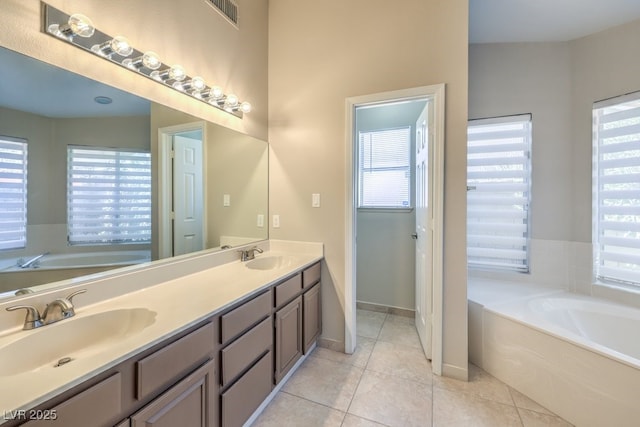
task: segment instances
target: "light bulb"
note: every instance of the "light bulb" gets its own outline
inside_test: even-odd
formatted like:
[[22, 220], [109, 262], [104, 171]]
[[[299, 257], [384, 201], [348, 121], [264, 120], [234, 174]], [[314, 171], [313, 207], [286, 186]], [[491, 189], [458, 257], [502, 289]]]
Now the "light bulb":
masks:
[[[127, 57], [134, 51], [130, 43], [126, 38], [121, 36], [117, 36], [111, 40], [98, 45], [98, 44], [92, 46], [91, 49], [94, 53], [104, 56], [109, 57], [116, 52], [119, 56]], [[132, 60], [126, 60], [122, 62], [124, 65], [129, 66], [132, 64]]]
[[81, 14], [75, 14], [70, 16], [66, 24], [52, 24], [48, 27], [47, 31], [57, 37], [71, 39], [76, 36], [87, 38], [92, 36], [95, 32], [95, 28], [89, 18]]
[[209, 97], [209, 102], [213, 104], [217, 104], [217, 101], [223, 96], [223, 92], [221, 88], [218, 86], [214, 86], [212, 87], [211, 87], [206, 95], [207, 96]]
[[186, 77], [186, 73], [182, 66], [178, 65], [174, 65], [169, 69], [168, 76], [169, 79], [174, 80], [179, 82], [184, 80]]
[[84, 15], [80, 14], [74, 14], [70, 16], [68, 22], [68, 26], [71, 32], [75, 35], [86, 38], [90, 37], [95, 33], [95, 28], [92, 22], [89, 18]]
[[203, 78], [197, 76], [192, 78], [190, 82], [190, 86], [194, 91], [199, 92], [200, 92], [206, 88], [206, 84]]
[[111, 50], [121, 56], [125, 57], [129, 56], [133, 52], [133, 48], [130, 43], [124, 36], [118, 36], [110, 41], [109, 46]]
[[246, 102], [242, 102], [240, 106], [240, 110], [244, 113], [248, 113], [251, 112], [252, 108], [252, 105], [248, 102], [244, 101]]
[[233, 94], [229, 94], [226, 99], [225, 104], [230, 107], [235, 107], [238, 103], [238, 98], [237, 96]]
[[158, 56], [155, 52], [149, 51], [142, 56], [142, 64], [147, 68], [153, 70], [157, 70], [162, 64]]

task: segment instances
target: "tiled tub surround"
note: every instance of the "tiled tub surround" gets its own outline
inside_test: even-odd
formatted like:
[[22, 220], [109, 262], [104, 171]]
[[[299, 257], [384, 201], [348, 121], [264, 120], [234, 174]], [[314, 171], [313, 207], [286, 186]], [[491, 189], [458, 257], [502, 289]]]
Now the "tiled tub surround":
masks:
[[86, 293], [74, 298], [77, 318], [104, 311], [126, 308], [143, 307], [156, 312], [155, 322], [136, 335], [110, 344], [98, 353], [85, 358], [79, 358], [61, 368], [40, 370], [2, 378], [0, 390], [0, 411], [12, 411], [32, 408], [135, 355], [245, 298], [256, 294], [272, 285], [286, 275], [311, 265], [323, 257], [322, 244], [279, 241], [270, 240], [257, 245], [266, 252], [256, 257], [281, 255], [293, 257], [293, 262], [281, 268], [270, 270], [256, 270], [247, 268], [239, 259], [238, 248], [218, 253], [205, 253], [176, 260], [158, 261], [143, 269], [130, 269], [118, 274], [112, 274], [62, 289], [57, 289], [0, 303], [0, 324], [5, 329], [0, 332], [0, 348], [29, 334], [44, 332], [48, 326], [32, 331], [23, 331], [24, 311], [8, 312], [4, 308], [19, 304], [35, 305], [40, 308], [56, 298], [64, 297], [76, 289], [87, 289]]
[[637, 392], [640, 382], [640, 310], [611, 302], [558, 289], [541, 287], [528, 283], [481, 279], [469, 277], [469, 338], [470, 360], [488, 372], [569, 421], [579, 426], [600, 426], [605, 425], [628, 426], [637, 425], [640, 414], [640, 407], [637, 403]]

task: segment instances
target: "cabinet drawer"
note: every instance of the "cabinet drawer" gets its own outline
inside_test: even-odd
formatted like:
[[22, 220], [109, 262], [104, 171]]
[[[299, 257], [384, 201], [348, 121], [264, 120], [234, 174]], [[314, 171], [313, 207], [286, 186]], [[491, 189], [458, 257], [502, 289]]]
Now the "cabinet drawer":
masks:
[[157, 390], [159, 391], [184, 376], [212, 356], [214, 342], [214, 327], [211, 322], [203, 326], [136, 363], [137, 380], [136, 389], [136, 398], [141, 399]]
[[270, 350], [245, 374], [230, 388], [222, 394], [221, 400], [222, 418], [222, 427], [229, 427], [242, 426], [246, 421], [260, 405], [272, 390], [272, 352]]
[[320, 280], [321, 272], [321, 265], [319, 262], [308, 268], [303, 271], [303, 288], [307, 288], [318, 282]]
[[271, 292], [266, 292], [247, 302], [227, 313], [221, 316], [221, 343], [224, 345], [240, 334], [266, 317], [270, 315], [271, 311]]
[[275, 289], [275, 294], [276, 308], [287, 302], [296, 296], [302, 289], [301, 273], [297, 275], [276, 286]]
[[215, 425], [216, 416], [215, 409], [214, 389], [215, 363], [211, 360], [157, 398], [131, 417], [131, 427], [195, 426], [210, 426]]
[[56, 417], [55, 419], [46, 419], [29, 421], [23, 425], [31, 427], [50, 426], [73, 427], [84, 427], [88, 425], [101, 426], [112, 424], [114, 419], [119, 419], [122, 410], [121, 393], [121, 374], [117, 373], [104, 380], [48, 411], [41, 411], [45, 416], [49, 414]]
[[272, 318], [269, 317], [263, 321], [224, 349], [221, 352], [222, 365], [221, 374], [222, 387], [226, 386], [265, 352], [272, 346], [273, 334]]

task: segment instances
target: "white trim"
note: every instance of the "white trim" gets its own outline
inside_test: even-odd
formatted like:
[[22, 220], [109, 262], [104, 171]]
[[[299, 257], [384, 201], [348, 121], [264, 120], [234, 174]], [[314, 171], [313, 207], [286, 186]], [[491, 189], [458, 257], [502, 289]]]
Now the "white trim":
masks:
[[442, 346], [443, 290], [443, 248], [444, 198], [445, 84], [433, 85], [347, 98], [346, 103], [345, 154], [346, 166], [345, 192], [346, 196], [345, 211], [345, 283], [344, 300], [345, 322], [345, 352], [349, 354], [355, 352], [356, 342], [356, 273], [355, 269], [356, 251], [356, 221], [357, 203], [354, 190], [357, 177], [355, 173], [354, 155], [357, 141], [354, 132], [356, 106], [382, 104], [397, 100], [406, 100], [429, 97], [434, 100], [434, 116], [435, 128], [433, 170], [434, 200], [433, 272], [432, 371], [438, 375], [442, 375]]
[[[202, 121], [188, 123], [172, 126], [158, 128], [158, 163], [159, 167], [158, 176], [158, 204], [159, 208], [158, 215], [158, 239], [159, 259], [173, 257], [172, 240], [173, 240], [172, 219], [170, 214], [172, 206], [172, 184], [173, 180], [172, 171], [172, 159], [171, 155], [172, 139], [173, 135], [180, 133], [198, 130], [202, 132], [203, 158], [204, 204], [204, 210], [203, 215], [206, 220], [207, 216], [207, 170], [205, 161], [207, 157], [207, 127], [206, 122]], [[207, 223], [205, 219], [203, 222], [203, 243], [205, 248], [208, 247], [207, 234]]]

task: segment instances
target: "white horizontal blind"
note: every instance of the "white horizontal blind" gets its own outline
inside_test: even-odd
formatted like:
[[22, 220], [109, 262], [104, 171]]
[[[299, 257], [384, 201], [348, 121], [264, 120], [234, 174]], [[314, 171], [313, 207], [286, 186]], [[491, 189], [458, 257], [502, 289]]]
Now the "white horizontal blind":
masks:
[[620, 282], [640, 286], [640, 93], [595, 104], [593, 112], [594, 147], [593, 202], [595, 269], [597, 279]]
[[0, 136], [0, 250], [26, 248], [27, 229], [27, 144], [26, 140]]
[[103, 148], [68, 146], [68, 239], [71, 244], [106, 244], [129, 243], [147, 243], [151, 241], [151, 167], [150, 154], [146, 152], [127, 151]]
[[470, 121], [468, 127], [467, 202], [468, 206], [467, 219], [467, 244], [468, 266], [473, 267], [510, 270], [524, 272], [528, 272], [530, 179], [531, 115], [523, 115]]
[[411, 151], [411, 127], [395, 128], [365, 132], [359, 132], [359, 208], [410, 208], [410, 191], [411, 167], [410, 163]]

